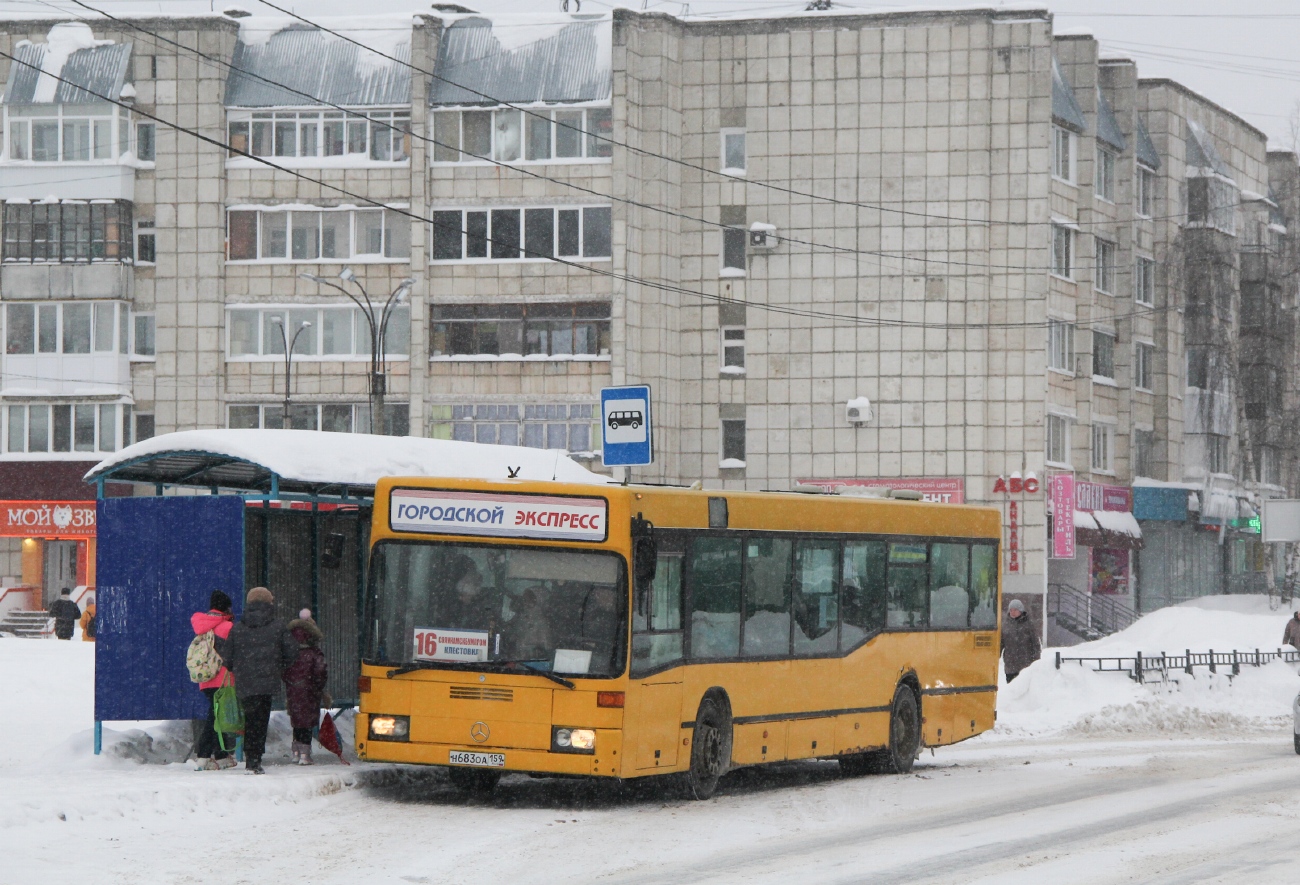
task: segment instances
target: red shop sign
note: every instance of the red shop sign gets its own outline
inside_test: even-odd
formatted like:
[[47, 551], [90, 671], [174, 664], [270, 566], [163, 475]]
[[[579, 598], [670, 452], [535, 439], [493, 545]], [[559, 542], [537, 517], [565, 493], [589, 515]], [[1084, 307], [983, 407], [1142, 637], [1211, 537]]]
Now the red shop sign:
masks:
[[0, 537], [31, 537], [65, 539], [87, 539], [96, 537], [96, 501], [35, 501], [17, 500], [13, 501], [0, 501]]

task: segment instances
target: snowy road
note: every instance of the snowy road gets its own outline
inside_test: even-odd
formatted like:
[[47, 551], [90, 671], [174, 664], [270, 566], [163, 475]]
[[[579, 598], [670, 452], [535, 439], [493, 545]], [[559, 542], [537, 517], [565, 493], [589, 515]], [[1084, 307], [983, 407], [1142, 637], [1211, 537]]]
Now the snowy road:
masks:
[[[509, 778], [487, 802], [462, 799], [431, 771], [341, 791], [341, 769], [278, 769], [256, 780], [231, 773], [197, 775], [174, 765], [150, 778], [154, 794], [118, 816], [68, 814], [68, 821], [31, 828], [27, 849], [11, 845], [5, 882], [45, 883], [54, 868], [78, 882], [511, 883], [552, 883], [576, 878], [601, 883], [931, 883], [1289, 882], [1300, 855], [1300, 763], [1285, 732], [1242, 740], [974, 742], [924, 757], [913, 776], [841, 780], [833, 764], [810, 763], [733, 773], [713, 802], [699, 803], [576, 782]], [[106, 799], [134, 778], [127, 770], [98, 775], [98, 793]]]

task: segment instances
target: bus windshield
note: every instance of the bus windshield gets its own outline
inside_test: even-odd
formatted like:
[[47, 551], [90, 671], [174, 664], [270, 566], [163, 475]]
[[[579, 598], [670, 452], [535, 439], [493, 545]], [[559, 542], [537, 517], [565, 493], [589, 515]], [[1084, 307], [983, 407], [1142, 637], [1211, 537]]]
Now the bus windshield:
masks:
[[549, 673], [590, 677], [615, 677], [623, 672], [627, 629], [625, 565], [622, 557], [609, 552], [446, 543], [384, 541], [373, 549], [371, 574], [374, 599], [368, 657], [371, 662], [406, 664], [428, 662], [467, 665], [514, 662]]

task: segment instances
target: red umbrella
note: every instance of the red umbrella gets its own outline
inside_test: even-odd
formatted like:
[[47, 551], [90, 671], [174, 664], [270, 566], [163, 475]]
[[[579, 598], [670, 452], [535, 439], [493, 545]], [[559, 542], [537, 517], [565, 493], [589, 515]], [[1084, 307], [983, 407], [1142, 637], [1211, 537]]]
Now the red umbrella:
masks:
[[317, 738], [322, 747], [338, 756], [345, 765], [351, 765], [343, 756], [342, 747], [336, 727], [330, 713], [326, 711], [318, 731]]

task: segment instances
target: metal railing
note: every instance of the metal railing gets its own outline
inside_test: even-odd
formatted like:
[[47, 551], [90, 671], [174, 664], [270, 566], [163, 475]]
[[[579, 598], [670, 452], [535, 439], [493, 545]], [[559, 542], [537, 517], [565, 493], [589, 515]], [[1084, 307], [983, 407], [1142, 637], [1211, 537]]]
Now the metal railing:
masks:
[[1079, 590], [1068, 584], [1053, 583], [1048, 586], [1048, 615], [1053, 617], [1059, 626], [1085, 639], [1095, 639], [1115, 633], [1126, 628], [1136, 621], [1138, 614], [1110, 597], [1091, 594]]
[[1186, 650], [1182, 655], [1170, 655], [1162, 652], [1158, 655], [1144, 655], [1138, 651], [1133, 657], [1113, 656], [1063, 656], [1059, 651], [1055, 655], [1055, 665], [1058, 671], [1063, 663], [1093, 664], [1092, 669], [1098, 672], [1122, 672], [1140, 684], [1157, 679], [1162, 682], [1167, 681], [1171, 672], [1181, 671], [1192, 676], [1196, 667], [1206, 668], [1211, 673], [1217, 673], [1220, 667], [1227, 668], [1232, 676], [1237, 676], [1244, 665], [1258, 667], [1276, 660], [1300, 664], [1300, 650], [1255, 651], [1216, 652], [1212, 650], [1203, 653]]

